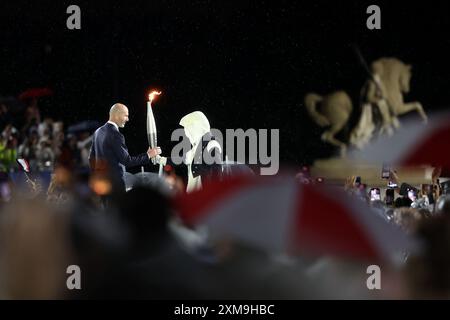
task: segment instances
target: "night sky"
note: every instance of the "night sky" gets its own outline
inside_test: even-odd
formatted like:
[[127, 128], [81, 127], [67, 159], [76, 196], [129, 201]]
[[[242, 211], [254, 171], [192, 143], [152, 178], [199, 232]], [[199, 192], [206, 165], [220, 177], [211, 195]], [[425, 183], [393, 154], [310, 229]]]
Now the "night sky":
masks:
[[[275, 1], [132, 1], [112, 2], [90, 1], [34, 1], [22, 2], [5, 0], [0, 5], [0, 60], [1, 66], [0, 95], [17, 95], [26, 88], [45, 86], [54, 89], [55, 96], [41, 100], [42, 113], [53, 115], [69, 124], [86, 119], [106, 121], [109, 108], [114, 102], [123, 102], [129, 107], [131, 120], [123, 131], [131, 153], [144, 152], [147, 145], [145, 126], [146, 95], [151, 87], [163, 90], [163, 96], [156, 102], [155, 110], [160, 146], [168, 152], [171, 148], [170, 135], [182, 116], [194, 110], [203, 110], [214, 128], [280, 128], [280, 158], [283, 163], [294, 165], [310, 164], [314, 159], [333, 155], [337, 150], [320, 141], [321, 129], [312, 123], [304, 109], [302, 97], [311, 90], [323, 95], [337, 89], [347, 90], [354, 102], [353, 122], [357, 120], [359, 92], [367, 76], [351, 46], [357, 44], [368, 63], [382, 56], [394, 56], [414, 66], [411, 91], [405, 100], [422, 102], [427, 111], [445, 108], [450, 97], [449, 2], [428, 1], [415, 4], [395, 0], [395, 6], [390, 2], [340, 1]], [[367, 6], [375, 3], [381, 7], [382, 30], [366, 29]], [[67, 30], [66, 25], [66, 9], [72, 3], [81, 7], [81, 30]]]

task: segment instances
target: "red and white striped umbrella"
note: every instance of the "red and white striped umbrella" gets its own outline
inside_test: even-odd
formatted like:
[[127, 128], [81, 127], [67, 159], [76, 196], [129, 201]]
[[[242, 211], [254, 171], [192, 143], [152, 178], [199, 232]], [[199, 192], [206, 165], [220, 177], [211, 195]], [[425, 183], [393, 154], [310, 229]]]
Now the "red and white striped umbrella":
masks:
[[53, 95], [53, 91], [51, 89], [47, 88], [43, 87], [45, 88], [30, 88], [23, 92], [19, 94], [18, 98], [20, 99], [18, 100], [22, 100], [30, 98], [37, 98], [42, 97], [49, 96]]
[[207, 225], [212, 238], [224, 236], [271, 252], [282, 252], [290, 254], [327, 254], [374, 261], [389, 261], [395, 253], [403, 252], [412, 248], [410, 239], [400, 230], [386, 221], [360, 200], [352, 197], [340, 190], [324, 186], [302, 185], [293, 179], [284, 177], [268, 179], [257, 177], [236, 177], [227, 181], [213, 183], [198, 191], [180, 196], [175, 202], [178, 213], [183, 221], [190, 226]]
[[361, 150], [355, 150], [350, 154], [350, 158], [378, 164], [384, 162], [402, 166], [435, 165], [450, 168], [450, 114], [447, 113], [443, 114], [437, 114], [431, 117], [426, 125], [421, 122], [413, 121], [405, 124], [392, 137], [381, 137], [365, 148]]

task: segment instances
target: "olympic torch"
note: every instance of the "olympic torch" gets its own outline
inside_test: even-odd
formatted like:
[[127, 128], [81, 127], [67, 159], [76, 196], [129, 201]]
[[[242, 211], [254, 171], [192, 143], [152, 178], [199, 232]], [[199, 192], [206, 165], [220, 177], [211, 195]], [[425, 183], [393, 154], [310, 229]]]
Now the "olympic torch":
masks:
[[[156, 95], [160, 95], [162, 93], [157, 91], [152, 91], [149, 95], [149, 99], [147, 102], [147, 134], [149, 146], [152, 148], [156, 148], [157, 146], [157, 132], [155, 120], [153, 113], [152, 106], [152, 102], [155, 98]], [[158, 175], [162, 177], [162, 164], [159, 164], [159, 168]], [[152, 160], [153, 164], [157, 164], [155, 156]]]

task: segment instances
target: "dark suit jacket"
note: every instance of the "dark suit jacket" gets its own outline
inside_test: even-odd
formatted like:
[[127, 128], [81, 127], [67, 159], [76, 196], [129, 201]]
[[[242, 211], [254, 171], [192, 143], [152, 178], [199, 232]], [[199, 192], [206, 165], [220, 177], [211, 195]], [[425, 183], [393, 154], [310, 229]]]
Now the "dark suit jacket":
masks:
[[115, 182], [121, 184], [121, 188], [125, 189], [124, 176], [125, 168], [129, 167], [146, 165], [150, 163], [150, 160], [146, 152], [137, 156], [130, 156], [126, 146], [124, 137], [115, 126], [109, 123], [106, 123], [95, 131], [89, 157], [92, 170], [97, 171], [107, 170]]

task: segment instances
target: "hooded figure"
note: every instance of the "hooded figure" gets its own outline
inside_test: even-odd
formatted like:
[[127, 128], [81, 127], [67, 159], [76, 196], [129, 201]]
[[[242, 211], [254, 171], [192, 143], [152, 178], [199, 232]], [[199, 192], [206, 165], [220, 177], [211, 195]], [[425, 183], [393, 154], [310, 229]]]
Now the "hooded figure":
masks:
[[[187, 193], [202, 188], [202, 177], [204, 182], [207, 179], [220, 177], [222, 173], [222, 149], [219, 143], [215, 140], [210, 131], [210, 125], [208, 120], [204, 114], [198, 110], [185, 116], [181, 119], [179, 124], [184, 127], [184, 131], [192, 146], [191, 150], [187, 152], [184, 162], [187, 166], [188, 172], [188, 176]], [[205, 162], [204, 155], [209, 154], [210, 159], [214, 159], [212, 164]]]

